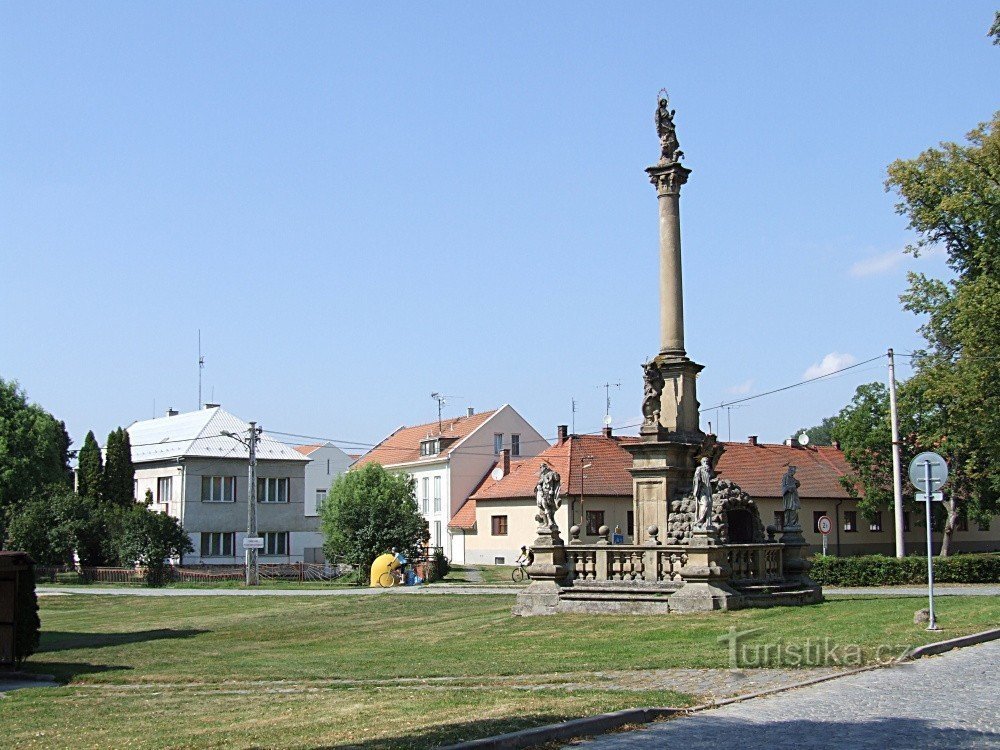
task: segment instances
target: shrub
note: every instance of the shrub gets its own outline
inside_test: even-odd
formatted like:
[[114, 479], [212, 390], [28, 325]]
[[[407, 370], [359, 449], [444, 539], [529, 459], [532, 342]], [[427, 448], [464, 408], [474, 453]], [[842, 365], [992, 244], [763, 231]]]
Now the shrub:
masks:
[[447, 576], [451, 569], [450, 561], [448, 559], [441, 550], [436, 550], [434, 554], [433, 565], [433, 576], [432, 580], [439, 580]]
[[[837, 586], [879, 586], [927, 583], [927, 572], [926, 557], [916, 556], [898, 558], [881, 555], [868, 555], [853, 557], [816, 556], [812, 558], [813, 566], [809, 573], [812, 579], [824, 585]], [[1000, 583], [1000, 553], [977, 553], [934, 558], [935, 583]]]

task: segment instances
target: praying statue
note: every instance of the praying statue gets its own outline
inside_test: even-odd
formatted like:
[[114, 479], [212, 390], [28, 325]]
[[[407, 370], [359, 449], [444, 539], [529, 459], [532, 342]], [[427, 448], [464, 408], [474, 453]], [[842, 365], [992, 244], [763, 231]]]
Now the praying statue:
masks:
[[801, 506], [798, 489], [801, 483], [795, 478], [796, 466], [790, 464], [785, 474], [782, 478], [781, 487], [784, 514], [783, 519], [784, 529], [800, 527], [798, 512]]
[[712, 486], [714, 479], [709, 457], [701, 457], [700, 465], [696, 468], [693, 479], [693, 493], [697, 506], [695, 527], [699, 529], [708, 530], [712, 528], [713, 499], [712, 495], [713, 491]]
[[555, 533], [559, 531], [554, 515], [561, 505], [560, 493], [561, 485], [561, 476], [546, 463], [542, 462], [540, 469], [538, 482], [535, 488], [536, 504], [540, 512], [534, 517], [541, 527], [546, 527]]
[[673, 119], [676, 110], [669, 109], [669, 100], [664, 96], [658, 100], [658, 105], [654, 117], [657, 134], [660, 140], [661, 148], [661, 155], [660, 164], [666, 164], [675, 163], [683, 157], [683, 153], [679, 148], [679, 144]]

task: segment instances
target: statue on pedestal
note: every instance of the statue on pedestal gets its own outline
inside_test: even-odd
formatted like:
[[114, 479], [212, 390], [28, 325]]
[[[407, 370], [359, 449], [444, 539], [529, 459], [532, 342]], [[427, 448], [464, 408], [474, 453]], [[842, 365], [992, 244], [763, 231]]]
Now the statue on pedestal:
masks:
[[665, 381], [658, 366], [652, 359], [643, 365], [644, 377], [644, 395], [642, 409], [645, 425], [650, 426], [656, 425], [660, 418], [660, 400]]
[[801, 483], [795, 477], [796, 469], [795, 465], [789, 465], [786, 474], [782, 476], [781, 488], [784, 514], [783, 519], [783, 528], [800, 528], [798, 513], [801, 506], [798, 489]]
[[714, 480], [709, 458], [706, 456], [701, 458], [699, 466], [696, 468], [693, 479], [693, 493], [697, 506], [695, 526], [698, 529], [708, 530], [712, 528], [713, 491], [712, 485]]
[[678, 162], [683, 157], [683, 153], [679, 148], [679, 144], [673, 119], [676, 110], [669, 109], [669, 101], [665, 94], [659, 100], [654, 117], [657, 133], [660, 139], [661, 151], [660, 164], [669, 164]]
[[561, 487], [561, 479], [559, 474], [549, 467], [547, 463], [542, 462], [539, 474], [539, 480], [535, 487], [536, 505], [540, 511], [534, 518], [540, 525], [540, 529], [547, 528], [555, 534], [559, 533], [555, 518], [555, 514], [561, 505], [560, 491]]

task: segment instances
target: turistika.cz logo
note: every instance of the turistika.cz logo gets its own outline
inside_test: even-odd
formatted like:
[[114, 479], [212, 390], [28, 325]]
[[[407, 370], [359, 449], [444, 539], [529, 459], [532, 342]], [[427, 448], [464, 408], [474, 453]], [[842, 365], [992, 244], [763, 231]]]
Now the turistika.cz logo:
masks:
[[914, 646], [903, 644], [880, 644], [866, 649], [858, 644], [838, 643], [828, 636], [821, 638], [808, 638], [803, 641], [785, 641], [771, 642], [751, 637], [767, 631], [763, 627], [740, 631], [735, 627], [730, 627], [727, 633], [718, 637], [718, 642], [728, 644], [729, 664], [731, 669], [770, 667], [858, 667], [868, 664], [886, 664], [906, 656]]

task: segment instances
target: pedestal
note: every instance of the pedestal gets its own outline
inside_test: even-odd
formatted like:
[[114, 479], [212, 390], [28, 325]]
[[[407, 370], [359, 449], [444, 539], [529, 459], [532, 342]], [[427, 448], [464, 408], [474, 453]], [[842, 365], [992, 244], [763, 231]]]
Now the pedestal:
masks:
[[671, 611], [680, 613], [738, 609], [742, 606], [742, 597], [727, 584], [731, 571], [727, 561], [726, 548], [719, 543], [716, 529], [694, 529], [688, 548], [688, 559], [681, 571], [685, 584], [668, 599]]
[[527, 570], [532, 582], [518, 594], [512, 613], [517, 616], [526, 616], [555, 614], [558, 609], [560, 588], [567, 574], [565, 548], [557, 528], [540, 527], [537, 531], [538, 536], [531, 546], [535, 558]]

